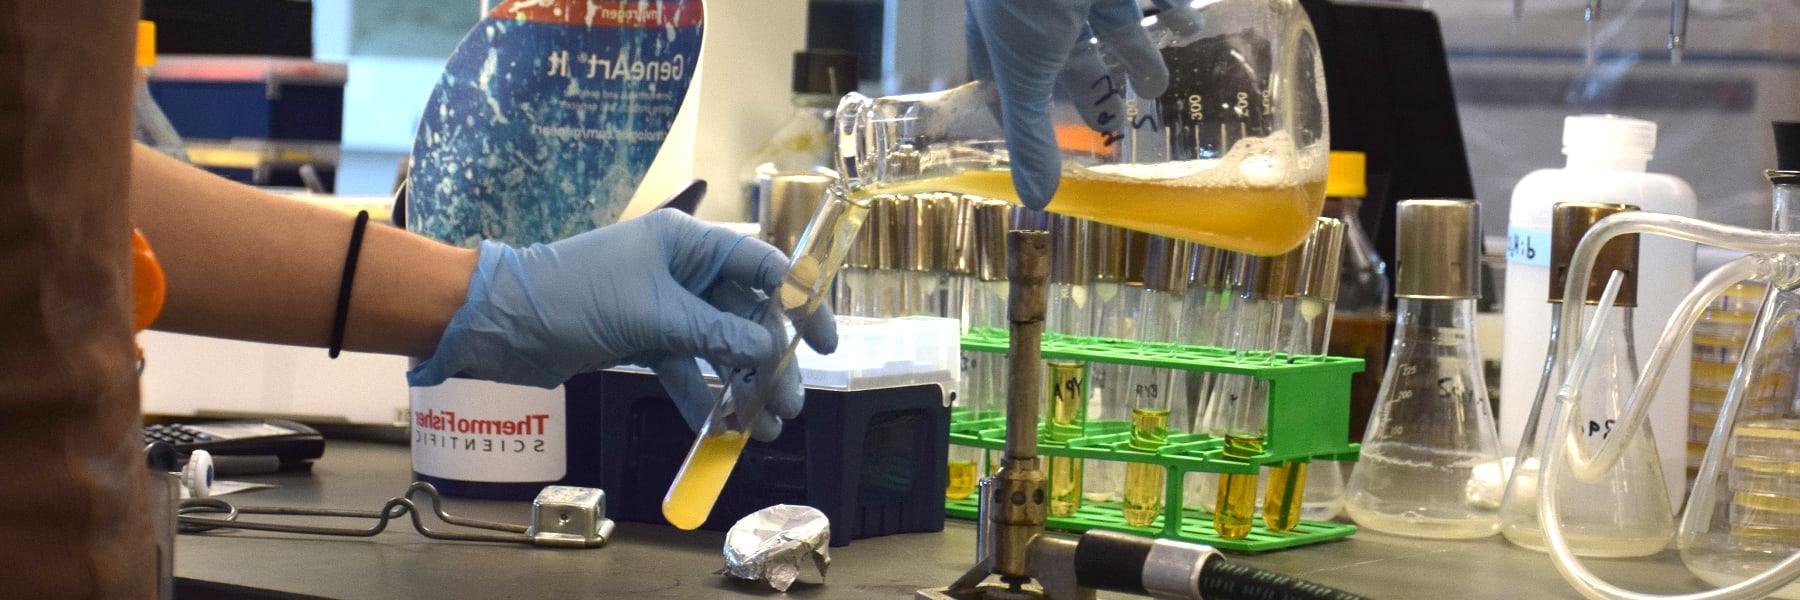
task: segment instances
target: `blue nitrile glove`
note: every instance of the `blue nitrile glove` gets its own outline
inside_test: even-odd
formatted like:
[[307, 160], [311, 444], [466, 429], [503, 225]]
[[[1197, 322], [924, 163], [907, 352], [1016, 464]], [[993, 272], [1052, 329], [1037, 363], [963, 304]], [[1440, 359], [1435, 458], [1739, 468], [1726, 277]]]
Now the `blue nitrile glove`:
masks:
[[1118, 131], [1124, 124], [1125, 81], [1108, 72], [1092, 37], [1117, 59], [1138, 96], [1152, 98], [1160, 95], [1168, 85], [1168, 73], [1160, 55], [1141, 26], [1142, 15], [1135, 0], [969, 0], [966, 26], [972, 73], [976, 79], [995, 81], [1000, 92], [1003, 124], [1015, 188], [1024, 205], [1043, 210], [1058, 188], [1061, 163], [1049, 111], [1054, 86], [1070, 97], [1088, 125], [1101, 131]]
[[[622, 364], [644, 365], [655, 372], [689, 424], [697, 430], [716, 403], [694, 359], [710, 360], [715, 369], [771, 365], [786, 345], [786, 335], [769, 314], [762, 325], [749, 319], [758, 305], [754, 289], [772, 294], [786, 274], [788, 261], [780, 251], [763, 242], [667, 209], [545, 245], [516, 248], [493, 241], [483, 242], [463, 306], [455, 312], [433, 355], [407, 374], [410, 386], [432, 386], [456, 376], [551, 388], [577, 374]], [[755, 438], [768, 441], [779, 434], [782, 419], [798, 415], [803, 400], [797, 369], [789, 369], [771, 386], [765, 412], [752, 431]], [[803, 329], [806, 343], [823, 354], [834, 350], [838, 340], [829, 308], [822, 305]]]

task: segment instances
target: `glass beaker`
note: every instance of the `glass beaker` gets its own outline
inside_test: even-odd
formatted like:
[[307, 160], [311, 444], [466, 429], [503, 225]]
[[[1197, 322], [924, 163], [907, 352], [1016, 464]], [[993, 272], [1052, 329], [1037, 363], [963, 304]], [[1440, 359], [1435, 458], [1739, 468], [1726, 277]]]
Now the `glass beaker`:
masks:
[[[1050, 211], [1152, 233], [1265, 256], [1279, 254], [1297, 246], [1310, 231], [1323, 201], [1329, 140], [1324, 77], [1312, 24], [1295, 0], [1222, 0], [1196, 8], [1205, 30], [1197, 39], [1168, 35], [1162, 53], [1171, 73], [1169, 89], [1156, 99], [1130, 98], [1121, 80], [1102, 78], [1094, 86], [1109, 86], [1125, 99], [1126, 114], [1115, 116], [1118, 131], [1090, 130], [1065, 97], [1051, 108], [1062, 159], [1061, 186], [1046, 207]], [[955, 191], [1017, 202], [1001, 126], [997, 90], [990, 82], [974, 82], [947, 91], [871, 99], [852, 92], [840, 103], [838, 113], [839, 171], [851, 188], [890, 192]]]

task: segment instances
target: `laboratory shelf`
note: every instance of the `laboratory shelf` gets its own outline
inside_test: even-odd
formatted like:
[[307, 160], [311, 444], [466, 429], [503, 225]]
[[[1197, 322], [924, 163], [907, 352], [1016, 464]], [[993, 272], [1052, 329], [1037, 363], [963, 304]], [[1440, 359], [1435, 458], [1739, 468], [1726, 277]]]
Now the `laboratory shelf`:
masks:
[[[1202, 433], [1170, 433], [1167, 443], [1151, 453], [1129, 446], [1130, 423], [1093, 419], [1077, 430], [1040, 424], [1038, 451], [1043, 456], [1158, 465], [1166, 469], [1164, 511], [1149, 528], [1126, 525], [1116, 502], [1085, 502], [1074, 516], [1049, 518], [1049, 528], [1076, 532], [1101, 528], [1204, 543], [1221, 549], [1244, 552], [1264, 552], [1342, 538], [1357, 531], [1354, 525], [1305, 521], [1291, 533], [1273, 533], [1264, 528], [1259, 515], [1248, 538], [1233, 540], [1218, 537], [1209, 512], [1183, 507], [1183, 484], [1188, 473], [1258, 473], [1262, 466], [1290, 461], [1357, 460], [1359, 445], [1347, 441], [1350, 377], [1364, 368], [1362, 359], [1259, 352], [1239, 352], [1214, 347], [1129, 341], [1045, 333], [1042, 343], [1042, 358], [1250, 376], [1268, 383], [1268, 418], [1262, 452], [1248, 456], [1229, 456], [1224, 452], [1224, 439]], [[977, 414], [958, 408], [951, 415], [950, 444], [998, 451], [1004, 448], [1004, 417], [995, 411]], [[964, 335], [964, 351], [1004, 353], [1009, 345], [1005, 329], [977, 328]], [[947, 516], [975, 518], [974, 498], [946, 501]], [[990, 407], [1003, 406], [1003, 398], [982, 403]], [[995, 461], [998, 453], [983, 453]], [[982, 465], [989, 472], [998, 465]]]

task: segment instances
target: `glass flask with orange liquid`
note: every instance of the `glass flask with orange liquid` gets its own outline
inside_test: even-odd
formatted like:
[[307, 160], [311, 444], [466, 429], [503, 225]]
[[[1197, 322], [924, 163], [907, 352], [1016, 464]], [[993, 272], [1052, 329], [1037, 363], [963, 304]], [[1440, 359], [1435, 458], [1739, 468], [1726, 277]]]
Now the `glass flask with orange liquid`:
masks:
[[[1150, 233], [1264, 256], [1284, 253], [1305, 240], [1323, 203], [1329, 138], [1323, 73], [1312, 25], [1294, 0], [1218, 1], [1196, 9], [1206, 26], [1200, 36], [1171, 38], [1161, 50], [1171, 75], [1168, 90], [1157, 98], [1134, 98], [1121, 82], [1116, 89], [1126, 104], [1119, 131], [1100, 132], [1089, 128], [1066, 98], [1056, 99], [1051, 111], [1063, 160], [1061, 183], [1046, 210]], [[838, 105], [838, 172], [850, 189], [889, 193], [952, 191], [1018, 202], [1001, 125], [998, 92], [992, 83], [976, 82], [941, 92], [874, 98], [851, 93]], [[1101, 78], [1095, 86], [1111, 86], [1116, 78]]]

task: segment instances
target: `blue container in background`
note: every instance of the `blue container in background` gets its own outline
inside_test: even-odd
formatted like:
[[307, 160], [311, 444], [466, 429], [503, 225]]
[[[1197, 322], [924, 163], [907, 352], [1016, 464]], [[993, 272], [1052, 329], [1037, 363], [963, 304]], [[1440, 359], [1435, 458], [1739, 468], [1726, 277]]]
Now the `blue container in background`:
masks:
[[[777, 504], [807, 505], [821, 510], [831, 522], [831, 546], [845, 546], [853, 540], [901, 533], [942, 531], [950, 412], [940, 384], [926, 384], [903, 387], [855, 391], [808, 388], [801, 416], [785, 421], [781, 436], [771, 442], [748, 443], [702, 530], [724, 531], [750, 513]], [[570, 439], [570, 479], [593, 485], [593, 474], [576, 472], [577, 453], [592, 451], [583, 446], [598, 443], [598, 486], [606, 491], [609, 517], [623, 521], [664, 524], [660, 502], [696, 438], [656, 378], [646, 374], [611, 371], [580, 376], [567, 382], [571, 413], [581, 406], [600, 407], [599, 426], [584, 440]]]
[[339, 143], [342, 135], [344, 93], [347, 71], [344, 65], [274, 57], [231, 57], [161, 56], [148, 83], [152, 95], [183, 139], [218, 140], [240, 139]]

